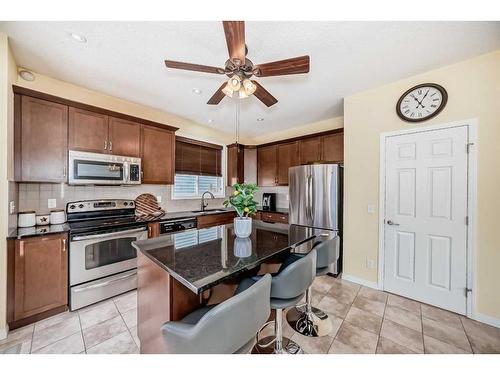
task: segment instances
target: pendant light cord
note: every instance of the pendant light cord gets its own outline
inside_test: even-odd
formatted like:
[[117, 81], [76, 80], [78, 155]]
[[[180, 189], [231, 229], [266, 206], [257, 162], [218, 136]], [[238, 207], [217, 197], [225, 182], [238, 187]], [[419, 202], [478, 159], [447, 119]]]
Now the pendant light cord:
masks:
[[236, 99], [236, 144], [238, 152], [239, 152], [239, 140], [240, 122], [240, 104], [238, 99]]

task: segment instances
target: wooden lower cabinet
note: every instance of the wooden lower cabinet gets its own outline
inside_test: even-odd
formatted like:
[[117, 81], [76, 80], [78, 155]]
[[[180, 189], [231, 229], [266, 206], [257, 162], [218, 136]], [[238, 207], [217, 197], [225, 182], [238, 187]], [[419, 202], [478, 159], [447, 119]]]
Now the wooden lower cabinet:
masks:
[[263, 222], [278, 223], [288, 223], [288, 214], [284, 213], [260, 211], [260, 220], [265, 221]]
[[233, 224], [233, 219], [237, 216], [236, 212], [226, 212], [228, 213], [213, 214], [203, 215], [197, 217], [197, 227], [198, 229], [210, 227], [219, 225], [228, 224]]
[[66, 234], [47, 235], [16, 240], [10, 240], [8, 259], [8, 319], [9, 323], [23, 320], [32, 317], [40, 316], [40, 320], [47, 315], [40, 315], [51, 310], [67, 310], [68, 298], [68, 238]]

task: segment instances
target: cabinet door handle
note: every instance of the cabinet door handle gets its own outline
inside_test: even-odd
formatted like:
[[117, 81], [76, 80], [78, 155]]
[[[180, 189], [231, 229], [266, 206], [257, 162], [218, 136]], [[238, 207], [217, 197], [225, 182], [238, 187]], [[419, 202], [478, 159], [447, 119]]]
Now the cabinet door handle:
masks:
[[67, 248], [67, 242], [65, 238], [63, 239], [62, 240], [63, 245], [62, 250], [62, 252], [66, 252]]
[[107, 140], [105, 140], [104, 143], [104, 150], [107, 150]]
[[152, 230], [151, 226], [148, 226], [148, 236], [151, 237], [152, 237]]
[[22, 241], [20, 241], [20, 248], [19, 255], [22, 259], [24, 256], [24, 242]]
[[113, 142], [109, 141], [109, 151], [112, 151], [112, 143]]

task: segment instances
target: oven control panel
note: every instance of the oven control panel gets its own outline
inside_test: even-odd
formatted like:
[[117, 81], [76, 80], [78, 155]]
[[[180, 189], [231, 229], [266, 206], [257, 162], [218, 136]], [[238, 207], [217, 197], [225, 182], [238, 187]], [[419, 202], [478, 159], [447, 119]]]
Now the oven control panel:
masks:
[[135, 209], [135, 204], [134, 200], [116, 199], [118, 200], [91, 200], [71, 202], [68, 203], [66, 209], [67, 213], [76, 213], [98, 211], [108, 210], [127, 209]]

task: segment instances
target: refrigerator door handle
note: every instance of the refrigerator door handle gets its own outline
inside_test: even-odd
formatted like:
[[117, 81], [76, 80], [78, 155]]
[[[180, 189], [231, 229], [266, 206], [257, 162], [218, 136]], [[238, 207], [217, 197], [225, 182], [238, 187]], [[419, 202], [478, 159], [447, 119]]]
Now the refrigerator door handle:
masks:
[[314, 181], [314, 176], [310, 176], [310, 182], [311, 186], [310, 189], [311, 193], [310, 204], [310, 209], [311, 221], [314, 222], [315, 212], [315, 206]]
[[305, 196], [306, 200], [305, 205], [305, 216], [307, 221], [309, 218], [309, 178], [308, 174], [305, 178], [305, 188], [306, 192]]
[[308, 211], [307, 216], [308, 214], [308, 218], [312, 223], [313, 218], [312, 213], [312, 176], [310, 175], [308, 175], [307, 180], [307, 192], [308, 190], [307, 199], [308, 203], [307, 207]]

